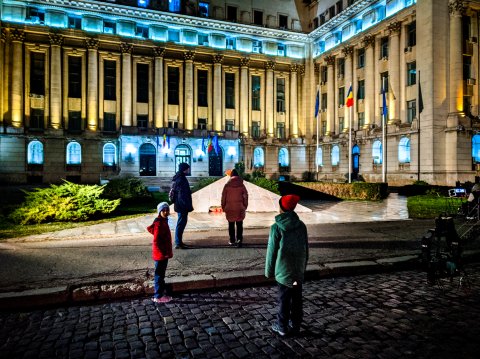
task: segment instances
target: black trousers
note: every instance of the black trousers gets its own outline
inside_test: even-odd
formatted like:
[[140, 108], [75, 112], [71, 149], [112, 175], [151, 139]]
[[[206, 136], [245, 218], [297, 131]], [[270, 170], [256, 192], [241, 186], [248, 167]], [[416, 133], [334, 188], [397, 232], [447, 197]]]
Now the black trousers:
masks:
[[279, 310], [277, 316], [278, 324], [282, 330], [286, 331], [288, 330], [289, 320], [291, 322], [293, 329], [298, 330], [301, 324], [303, 316], [302, 284], [299, 283], [291, 288], [278, 283], [279, 290], [278, 291], [278, 298]]
[[[230, 243], [235, 243], [236, 240], [240, 242], [241, 243], [243, 239], [243, 221], [231, 222], [229, 220], [229, 233]], [[235, 225], [236, 227], [236, 234], [235, 231]]]

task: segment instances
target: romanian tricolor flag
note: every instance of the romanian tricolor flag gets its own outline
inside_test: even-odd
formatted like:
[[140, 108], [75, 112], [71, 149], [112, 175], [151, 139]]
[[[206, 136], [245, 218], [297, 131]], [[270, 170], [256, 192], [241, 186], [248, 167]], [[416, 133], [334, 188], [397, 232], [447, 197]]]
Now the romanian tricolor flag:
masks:
[[346, 104], [346, 107], [352, 107], [354, 103], [353, 93], [352, 89], [352, 85], [351, 84], [347, 95], [345, 106]]
[[210, 153], [214, 148], [213, 149], [212, 139], [209, 137], [211, 136], [209, 136], [207, 144], [207, 152]]

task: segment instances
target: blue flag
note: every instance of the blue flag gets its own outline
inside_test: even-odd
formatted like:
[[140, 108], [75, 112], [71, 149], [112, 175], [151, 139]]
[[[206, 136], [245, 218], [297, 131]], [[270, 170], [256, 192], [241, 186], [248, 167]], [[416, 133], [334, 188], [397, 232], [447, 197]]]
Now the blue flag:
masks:
[[317, 89], [316, 99], [315, 104], [315, 117], [317, 117], [319, 110], [320, 102], [319, 93], [319, 89]]
[[220, 147], [218, 141], [218, 137], [216, 134], [213, 138], [212, 143], [214, 149], [217, 156], [218, 156], [218, 155], [220, 151]]
[[388, 111], [387, 103], [386, 98], [385, 90], [382, 86], [382, 114], [384, 119], [387, 119]]

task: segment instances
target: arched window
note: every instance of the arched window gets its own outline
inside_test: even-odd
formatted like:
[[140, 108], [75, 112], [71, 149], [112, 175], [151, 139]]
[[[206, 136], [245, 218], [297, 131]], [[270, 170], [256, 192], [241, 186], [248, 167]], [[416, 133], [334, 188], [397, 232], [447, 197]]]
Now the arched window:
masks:
[[103, 150], [103, 165], [106, 166], [115, 166], [116, 164], [116, 147], [113, 143], [108, 143], [104, 145]]
[[480, 134], [477, 134], [472, 137], [472, 156], [475, 163], [480, 163]]
[[321, 147], [318, 147], [316, 153], [316, 162], [319, 167], [323, 166], [323, 151]]
[[399, 142], [398, 149], [398, 159], [399, 163], [410, 163], [410, 139], [406, 137], [402, 137]]
[[69, 143], [68, 144], [66, 150], [66, 163], [69, 165], [80, 165], [81, 163], [81, 147], [79, 143], [74, 141]]
[[40, 141], [36, 140], [32, 141], [28, 144], [27, 156], [27, 160], [28, 164], [43, 164], [44, 162], [44, 158], [43, 145]]
[[280, 148], [278, 155], [278, 160], [279, 166], [284, 167], [290, 166], [289, 165], [289, 154], [287, 149], [285, 148]]
[[331, 158], [332, 166], [337, 166], [339, 165], [340, 155], [339, 147], [338, 145], [334, 145], [332, 148], [331, 153]]
[[376, 164], [382, 164], [382, 144], [380, 140], [375, 140], [373, 143], [372, 149], [372, 153], [373, 163]]
[[263, 167], [264, 165], [264, 152], [262, 148], [258, 147], [254, 149], [253, 162], [254, 167]]

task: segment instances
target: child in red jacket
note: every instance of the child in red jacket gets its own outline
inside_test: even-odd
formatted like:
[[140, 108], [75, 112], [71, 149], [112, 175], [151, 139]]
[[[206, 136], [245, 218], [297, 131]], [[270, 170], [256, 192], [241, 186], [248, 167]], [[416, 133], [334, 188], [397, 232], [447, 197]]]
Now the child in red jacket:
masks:
[[170, 211], [168, 203], [162, 202], [157, 207], [158, 216], [151, 225], [147, 227], [147, 230], [154, 235], [152, 246], [152, 258], [155, 262], [154, 287], [154, 294], [153, 301], [156, 303], [166, 303], [172, 300], [171, 296], [164, 295], [165, 287], [165, 274], [168, 262], [168, 259], [173, 257], [171, 232], [168, 223], [168, 216], [170, 215]]

